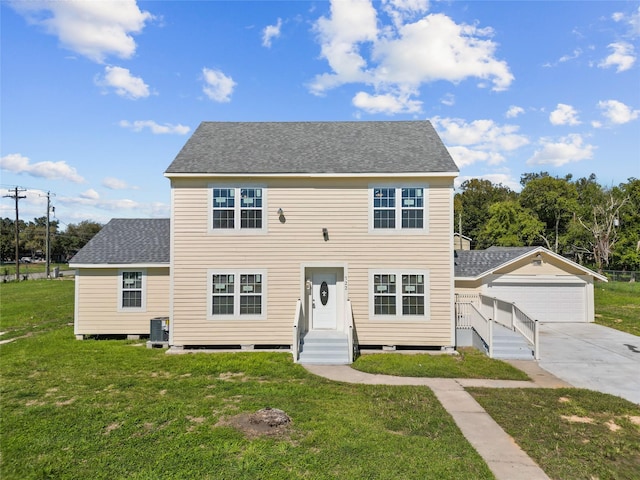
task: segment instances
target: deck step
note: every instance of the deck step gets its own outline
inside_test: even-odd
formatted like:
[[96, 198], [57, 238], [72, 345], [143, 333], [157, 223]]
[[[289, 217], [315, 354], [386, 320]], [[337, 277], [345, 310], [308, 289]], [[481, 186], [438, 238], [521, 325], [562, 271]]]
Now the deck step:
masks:
[[330, 331], [331, 332], [313, 331], [306, 334], [301, 341], [299, 357], [298, 362], [302, 364], [344, 365], [349, 363], [349, 351], [348, 338], [346, 334]]

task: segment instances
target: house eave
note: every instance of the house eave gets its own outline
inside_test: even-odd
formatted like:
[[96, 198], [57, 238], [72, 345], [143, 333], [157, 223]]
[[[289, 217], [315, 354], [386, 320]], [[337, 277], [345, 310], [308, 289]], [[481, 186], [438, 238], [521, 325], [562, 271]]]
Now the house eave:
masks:
[[246, 172], [224, 173], [187, 173], [167, 172], [163, 173], [166, 178], [179, 178], [226, 177], [256, 177], [279, 178], [372, 178], [404, 178], [408, 177], [415, 178], [423, 178], [425, 177], [438, 178], [447, 177], [454, 178], [459, 176], [459, 172], [450, 172], [372, 172], [350, 173], [307, 173], [303, 172], [297, 173], [250, 173]]
[[142, 263], [70, 263], [69, 267], [73, 269], [81, 269], [85, 268], [90, 269], [103, 269], [126, 268], [168, 268], [171, 266], [170, 262], [159, 262], [155, 263], [151, 262], [144, 262]]

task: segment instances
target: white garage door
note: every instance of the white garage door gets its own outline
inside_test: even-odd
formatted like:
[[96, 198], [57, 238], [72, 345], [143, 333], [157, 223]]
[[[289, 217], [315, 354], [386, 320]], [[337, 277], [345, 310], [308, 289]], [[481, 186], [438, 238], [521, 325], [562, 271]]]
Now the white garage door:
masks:
[[586, 305], [586, 283], [504, 283], [489, 283], [487, 295], [512, 302], [513, 302], [527, 314], [543, 322], [587, 322]]

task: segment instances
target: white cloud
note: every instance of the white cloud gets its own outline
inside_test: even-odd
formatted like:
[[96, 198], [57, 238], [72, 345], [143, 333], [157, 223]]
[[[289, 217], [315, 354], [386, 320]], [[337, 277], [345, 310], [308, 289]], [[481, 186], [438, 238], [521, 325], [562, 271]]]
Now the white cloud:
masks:
[[80, 194], [80, 197], [84, 199], [93, 200], [98, 200], [100, 197], [99, 193], [96, 190], [92, 189], [88, 189], [88, 190]]
[[619, 42], [613, 43], [608, 46], [614, 51], [597, 65], [602, 68], [617, 67], [616, 71], [619, 73], [628, 70], [632, 67], [636, 60], [634, 46], [626, 42], [623, 41]]
[[203, 68], [202, 72], [205, 84], [203, 87], [203, 91], [207, 96], [210, 99], [217, 102], [224, 103], [229, 102], [236, 84], [231, 77], [227, 76], [222, 72], [218, 70]]
[[486, 119], [473, 121], [468, 123], [461, 119], [433, 117], [431, 120], [443, 139], [447, 144], [455, 144], [467, 146], [474, 146], [489, 151], [512, 151], [530, 143], [526, 136], [518, 134], [519, 127], [514, 125], [506, 125], [500, 126], [491, 120]]
[[565, 104], [559, 103], [554, 111], [550, 112], [549, 119], [552, 125], [578, 125], [581, 123], [578, 118], [578, 113], [572, 106]]
[[519, 115], [524, 113], [524, 109], [523, 108], [518, 106], [513, 105], [509, 107], [509, 108], [505, 115], [508, 118], [515, 118]]
[[[88, 209], [96, 209], [111, 212], [115, 212], [116, 215], [125, 217], [130, 211], [137, 216], [167, 217], [170, 212], [170, 207], [164, 203], [156, 202], [141, 203], [130, 199], [103, 199], [93, 190], [91, 189], [74, 197], [57, 197], [56, 203], [72, 208], [76, 211], [80, 211]], [[80, 218], [85, 220], [87, 217], [96, 216], [89, 213], [85, 213]], [[109, 218], [115, 216], [112, 213]]]
[[621, 102], [615, 100], [599, 101], [598, 106], [602, 111], [603, 116], [607, 118], [612, 124], [624, 124], [637, 119], [640, 115], [640, 110], [635, 110]]
[[429, 10], [430, 2], [429, 0], [382, 0], [383, 10], [392, 18], [394, 25], [398, 26], [407, 21], [421, 14], [425, 13]]
[[113, 190], [138, 189], [138, 187], [129, 185], [128, 183], [123, 180], [113, 177], [107, 177], [102, 180], [102, 185], [107, 188]]
[[461, 168], [471, 165], [478, 162], [484, 162], [490, 165], [496, 165], [505, 161], [505, 157], [497, 152], [492, 152], [469, 148], [464, 146], [451, 146], [453, 147], [448, 147], [448, 149], [457, 166]]
[[421, 108], [422, 102], [415, 100], [409, 100], [407, 95], [402, 95], [399, 96], [391, 94], [375, 95], [371, 95], [365, 92], [358, 92], [354, 97], [352, 101], [353, 105], [371, 114], [382, 113], [392, 114], [401, 113], [415, 113], [420, 112]]
[[[316, 21], [315, 28], [321, 48], [321, 57], [328, 61], [330, 72], [317, 75], [309, 86], [311, 92], [320, 95], [332, 88], [349, 83], [360, 83], [371, 86], [374, 91], [369, 98], [406, 95], [408, 99], [418, 94], [419, 87], [423, 84], [443, 80], [455, 83], [471, 78], [478, 78], [482, 87], [489, 83], [495, 91], [507, 89], [514, 78], [505, 62], [495, 59], [497, 44], [491, 40], [493, 29], [457, 23], [444, 14], [433, 14], [422, 16], [428, 9], [429, 2], [417, 0], [386, 0], [381, 7], [393, 20], [393, 25], [379, 25], [378, 13], [370, 0], [336, 0], [331, 3], [331, 12], [328, 18], [323, 16]], [[389, 113], [396, 113], [397, 105], [391, 101]]]
[[454, 180], [454, 184], [455, 188], [459, 188], [459, 186], [467, 180], [478, 179], [488, 180], [494, 184], [501, 184], [508, 187], [514, 191], [520, 191], [522, 187], [519, 182], [519, 179], [515, 179], [510, 175], [502, 173], [494, 173], [492, 174], [486, 174], [475, 176], [459, 176]]
[[441, 102], [443, 104], [447, 106], [451, 106], [455, 105], [455, 97], [453, 94], [447, 93], [442, 97]]
[[630, 28], [629, 36], [634, 37], [640, 36], [640, 6], [635, 12], [634, 12], [629, 15], [627, 15], [622, 12], [616, 12], [612, 15], [612, 19], [617, 22], [623, 22], [628, 24]]
[[127, 98], [134, 99], [145, 98], [150, 95], [149, 85], [145, 84], [142, 78], [133, 76], [128, 69], [116, 66], [106, 66], [104, 76], [96, 78], [96, 84], [100, 86], [114, 88], [117, 95]]
[[571, 134], [556, 141], [546, 138], [540, 140], [540, 149], [535, 151], [532, 157], [526, 161], [527, 165], [550, 165], [558, 167], [571, 162], [576, 162], [592, 158], [595, 147], [589, 144], [585, 144], [581, 135], [577, 134]]
[[15, 1], [11, 3], [14, 9], [27, 18], [30, 23], [44, 27], [47, 33], [57, 36], [63, 47], [99, 63], [103, 63], [107, 56], [112, 55], [122, 58], [130, 58], [135, 54], [136, 44], [132, 35], [140, 33], [148, 22], [155, 18], [148, 12], [140, 10], [135, 0], [109, 0], [95, 1], [77, 0], [55, 1], [32, 0], [30, 1]]
[[26, 174], [35, 177], [44, 178], [54, 180], [67, 180], [76, 183], [82, 183], [86, 180], [78, 174], [76, 169], [70, 166], [64, 161], [55, 162], [47, 161], [40, 162], [33, 164], [28, 157], [23, 156], [20, 154], [8, 154], [0, 159], [0, 169], [20, 174]]
[[272, 45], [272, 40], [275, 38], [279, 38], [281, 34], [281, 30], [282, 22], [281, 18], [278, 18], [276, 25], [270, 25], [266, 26], [263, 30], [262, 45], [265, 47], [270, 48]]
[[579, 49], [575, 49], [572, 53], [572, 54], [565, 55], [563, 56], [559, 59], [559, 63], [563, 63], [577, 58], [581, 56], [583, 50]]
[[468, 123], [462, 119], [433, 117], [431, 121], [442, 138], [458, 167], [464, 167], [478, 162], [482, 162], [492, 165], [503, 163], [506, 159], [502, 152], [509, 152], [517, 149], [529, 143], [529, 141], [525, 136], [518, 134], [519, 127], [512, 125], [497, 125], [491, 120], [478, 120]]
[[142, 121], [142, 120], [130, 122], [126, 120], [122, 120], [118, 123], [120, 127], [127, 128], [135, 132], [140, 132], [147, 127], [153, 134], [175, 134], [184, 135], [190, 132], [190, 127], [180, 124], [175, 125], [167, 123], [163, 124], [159, 124], [151, 120]]
[[318, 75], [310, 86], [312, 93], [321, 94], [327, 90], [344, 83], [357, 82], [364, 82], [368, 80], [368, 76], [363, 70], [366, 66], [366, 61], [359, 53], [359, 44], [363, 42], [373, 42], [377, 39], [376, 11], [368, 1], [356, 0], [345, 0], [343, 1], [332, 1], [330, 18], [322, 17], [317, 20], [315, 27], [321, 46], [321, 56], [326, 59], [334, 73]]

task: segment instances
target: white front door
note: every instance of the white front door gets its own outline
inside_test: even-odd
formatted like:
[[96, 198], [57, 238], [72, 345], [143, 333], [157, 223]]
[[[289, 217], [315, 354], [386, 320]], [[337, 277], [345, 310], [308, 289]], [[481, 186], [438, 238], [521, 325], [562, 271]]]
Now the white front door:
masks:
[[336, 287], [337, 275], [334, 271], [330, 273], [314, 273], [312, 277], [312, 329], [337, 329], [337, 291]]

